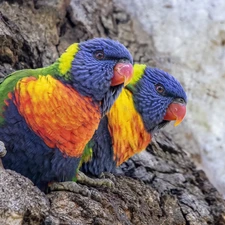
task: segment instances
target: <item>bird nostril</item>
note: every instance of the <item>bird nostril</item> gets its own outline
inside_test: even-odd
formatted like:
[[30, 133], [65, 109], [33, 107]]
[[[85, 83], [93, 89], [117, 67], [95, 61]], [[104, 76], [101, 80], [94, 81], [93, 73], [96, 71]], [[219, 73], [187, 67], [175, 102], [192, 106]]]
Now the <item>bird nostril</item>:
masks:
[[123, 58], [118, 61], [121, 63], [129, 63], [131, 62], [127, 59], [125, 58]]
[[183, 98], [176, 98], [175, 100], [174, 98], [174, 102], [181, 104], [186, 104], [186, 103]]
[[185, 102], [183, 98], [177, 98], [176, 100], [178, 103], [185, 104]]

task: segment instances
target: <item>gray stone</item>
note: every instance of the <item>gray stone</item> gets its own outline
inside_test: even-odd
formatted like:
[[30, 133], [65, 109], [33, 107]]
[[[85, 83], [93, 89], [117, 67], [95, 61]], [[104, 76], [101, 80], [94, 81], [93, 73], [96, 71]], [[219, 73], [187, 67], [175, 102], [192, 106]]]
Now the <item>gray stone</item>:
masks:
[[37, 225], [44, 221], [45, 218], [48, 214], [50, 207], [49, 201], [44, 194], [37, 187], [33, 186], [33, 183], [28, 179], [18, 174], [13, 171], [7, 170], [0, 168], [0, 224], [9, 225], [15, 225], [28, 224]]

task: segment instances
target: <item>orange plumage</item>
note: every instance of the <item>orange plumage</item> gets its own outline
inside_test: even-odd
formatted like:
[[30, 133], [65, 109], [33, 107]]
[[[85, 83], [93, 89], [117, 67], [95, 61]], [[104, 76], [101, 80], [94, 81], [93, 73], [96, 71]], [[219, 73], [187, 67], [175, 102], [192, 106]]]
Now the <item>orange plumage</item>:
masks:
[[[93, 135], [92, 130], [97, 129], [100, 118], [100, 110], [98, 105], [93, 103], [90, 104], [91, 98], [80, 96], [80, 94], [70, 87], [63, 84], [49, 75], [45, 76], [39, 76], [39, 78], [31, 77], [24, 78], [19, 81], [15, 88], [15, 97], [14, 102], [18, 109], [20, 114], [25, 118], [26, 122], [33, 131], [42, 138], [46, 145], [52, 148], [56, 147], [69, 157], [80, 157], [83, 151], [85, 145]], [[88, 132], [87, 127], [92, 131]]]

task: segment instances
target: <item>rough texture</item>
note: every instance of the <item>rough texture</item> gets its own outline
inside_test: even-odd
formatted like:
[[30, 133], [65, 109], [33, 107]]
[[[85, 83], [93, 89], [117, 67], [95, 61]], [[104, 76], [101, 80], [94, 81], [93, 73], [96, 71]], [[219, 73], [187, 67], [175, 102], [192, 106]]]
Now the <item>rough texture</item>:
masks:
[[197, 172], [193, 164], [182, 151], [179, 146], [175, 145], [164, 133], [157, 137], [155, 142], [146, 151], [130, 160], [118, 169], [118, 174], [130, 176], [143, 181], [143, 182], [122, 176], [114, 177], [115, 189], [102, 189], [88, 188], [91, 192], [91, 196], [82, 196], [78, 194], [60, 192], [57, 194], [53, 193], [48, 196], [51, 202], [51, 212], [48, 221], [57, 221], [61, 223], [76, 224], [146, 224], [158, 225], [163, 224], [180, 225], [185, 224], [196, 225], [219, 224], [225, 224], [225, 205], [219, 193], [212, 186], [206, 178], [203, 172]]
[[45, 196], [38, 188], [34, 187], [32, 182], [26, 178], [12, 171], [1, 168], [0, 169], [0, 224], [9, 225], [32, 224], [37, 225], [44, 221], [45, 217], [48, 215], [49, 209], [49, 205], [50, 207], [49, 200]]
[[[171, 195], [175, 197], [178, 201], [179, 206], [185, 219], [191, 224], [217, 224], [224, 215], [217, 212], [224, 212], [224, 202], [221, 198], [220, 194], [211, 185], [202, 171], [196, 171], [194, 164], [188, 159], [186, 154], [183, 152], [181, 147], [173, 143], [171, 139], [164, 133], [160, 133], [156, 138], [152, 145], [149, 146], [146, 151], [144, 151], [140, 154], [135, 156], [122, 165], [120, 169], [118, 169], [118, 174], [124, 174], [128, 176], [142, 180], [146, 183], [149, 184], [161, 194]], [[215, 215], [213, 222], [211, 219], [212, 214]]]
[[189, 101], [187, 108], [187, 116], [183, 124], [176, 129], [170, 127], [169, 131], [173, 133], [173, 138], [188, 151], [196, 161], [203, 167], [210, 179], [223, 194], [225, 194], [225, 163], [224, 159], [225, 155], [225, 134], [224, 129], [225, 119], [224, 115], [225, 105], [224, 97], [225, 81], [225, 1], [219, 0], [215, 2], [208, 0], [196, 1], [150, 0], [137, 1], [139, 0], [114, 0], [119, 6], [123, 5], [124, 9], [133, 15], [152, 40], [152, 46], [155, 57], [158, 59], [159, 67], [167, 70], [180, 80], [188, 93]]
[[[163, 224], [174, 225], [190, 225], [225, 224], [225, 204], [219, 193], [212, 186], [206, 178], [203, 172], [198, 172], [188, 158], [182, 151], [180, 147], [176, 145], [164, 134], [160, 134], [152, 145], [144, 152], [125, 163], [121, 167], [118, 171], [119, 176], [114, 177], [110, 175], [109, 178], [115, 183], [115, 187], [110, 189], [89, 187], [80, 185], [84, 191], [80, 194], [68, 192], [53, 192], [46, 196], [42, 193], [27, 179], [12, 171], [1, 169], [0, 182], [0, 215], [0, 220], [1, 224], [50, 224], [54, 225], [63, 224], [70, 225], [92, 224], [113, 225], [121, 224], [130, 225], [134, 224], [159, 225]], [[124, 176], [120, 174], [134, 177], [135, 179]]]
[[[151, 224], [191, 225], [204, 224], [225, 224], [225, 205], [221, 197], [208, 181], [203, 172], [198, 172], [183, 151], [191, 147], [193, 152], [198, 152], [198, 142], [191, 145], [179, 147], [167, 135], [162, 134], [157, 137], [157, 142], [146, 151], [130, 160], [121, 167], [118, 173], [127, 175], [139, 180], [119, 176], [113, 179], [115, 183], [115, 189], [104, 189], [82, 186], [84, 190], [83, 194], [77, 194], [66, 192], [55, 192], [46, 196], [33, 186], [29, 180], [13, 172], [0, 169], [0, 224], [49, 224], [53, 225], [64, 224]], [[120, 40], [130, 49], [134, 56], [136, 62], [146, 62], [150, 65], [165, 68], [171, 60], [170, 53], [158, 53], [153, 36], [144, 30], [140, 22], [132, 18], [122, 9], [121, 4], [116, 4], [111, 0], [73, 0], [69, 6], [69, 1], [18, 0], [0, 1], [0, 77], [4, 76], [16, 69], [41, 67], [49, 64], [54, 61], [69, 44], [96, 36], [109, 37]], [[186, 143], [181, 131], [180, 139]]]

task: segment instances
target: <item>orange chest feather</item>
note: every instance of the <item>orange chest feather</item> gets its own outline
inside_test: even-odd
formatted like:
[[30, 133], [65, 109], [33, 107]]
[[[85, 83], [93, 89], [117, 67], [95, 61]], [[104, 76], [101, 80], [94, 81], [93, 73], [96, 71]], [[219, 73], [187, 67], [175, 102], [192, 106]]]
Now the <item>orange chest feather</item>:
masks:
[[38, 135], [42, 138], [46, 145], [47, 145], [51, 148], [57, 148], [70, 157], [80, 157], [86, 144], [92, 137], [94, 132], [97, 128], [100, 120], [100, 113], [99, 106], [93, 104], [90, 98], [82, 96], [72, 88], [62, 84], [62, 83], [49, 75], [47, 76], [39, 76], [39, 79], [32, 77], [24, 78], [17, 83], [15, 90], [15, 98], [14, 102], [17, 106], [19, 112], [25, 119], [30, 128]]
[[146, 131], [141, 117], [136, 110], [133, 102], [132, 95], [128, 90], [124, 89], [112, 107], [108, 115], [108, 125], [112, 138], [113, 144], [114, 158], [117, 162], [117, 166], [118, 166], [131, 157], [135, 154], [145, 149], [151, 140], [151, 135]]

